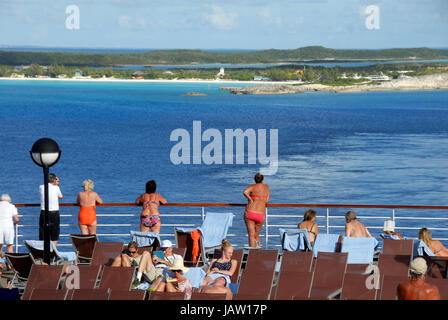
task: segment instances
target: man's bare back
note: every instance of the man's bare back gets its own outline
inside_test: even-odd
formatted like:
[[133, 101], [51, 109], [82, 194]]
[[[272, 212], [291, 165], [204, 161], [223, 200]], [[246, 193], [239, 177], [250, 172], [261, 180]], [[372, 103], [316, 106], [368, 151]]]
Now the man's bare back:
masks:
[[424, 282], [424, 278], [416, 278], [404, 283], [400, 284], [397, 289], [398, 300], [440, 300], [440, 294], [438, 288], [435, 286]]
[[346, 224], [346, 236], [349, 237], [371, 237], [370, 233], [364, 225], [364, 224], [355, 219], [348, 222]]

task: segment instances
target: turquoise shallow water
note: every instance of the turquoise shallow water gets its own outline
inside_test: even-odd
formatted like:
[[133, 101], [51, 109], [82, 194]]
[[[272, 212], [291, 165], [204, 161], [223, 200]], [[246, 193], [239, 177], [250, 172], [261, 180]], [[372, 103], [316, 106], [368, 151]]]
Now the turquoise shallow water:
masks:
[[[245, 202], [241, 191], [253, 181], [253, 176], [264, 165], [254, 164], [228, 164], [174, 165], [170, 159], [170, 151], [176, 143], [169, 140], [174, 129], [183, 129], [193, 135], [193, 121], [201, 121], [202, 130], [215, 129], [224, 135], [226, 129], [278, 129], [278, 172], [265, 178], [271, 189], [271, 203], [399, 204], [406, 205], [448, 205], [448, 102], [448, 91], [382, 92], [338, 94], [321, 92], [278, 96], [235, 96], [219, 89], [220, 84], [106, 83], [35, 81], [0, 81], [0, 165], [0, 193], [9, 193], [15, 203], [35, 203], [39, 201], [37, 189], [42, 180], [42, 171], [30, 160], [29, 149], [39, 137], [50, 137], [57, 141], [62, 151], [61, 161], [51, 170], [60, 175], [65, 204], [74, 202], [83, 180], [89, 177], [95, 181], [97, 191], [106, 202], [132, 202], [143, 190], [146, 180], [155, 179], [158, 183], [158, 191], [171, 202]], [[137, 223], [136, 218], [100, 217], [98, 223]], [[241, 220], [242, 208], [226, 209], [235, 213], [235, 233], [245, 233]], [[391, 215], [391, 210], [360, 210], [360, 215]], [[127, 228], [111, 227], [101, 229], [103, 233], [127, 233]], [[167, 220], [167, 224], [194, 223], [198, 220], [179, 218]], [[302, 214], [305, 210], [272, 209], [273, 213]], [[207, 97], [187, 97], [182, 94], [192, 91], [205, 92]], [[112, 211], [116, 213], [139, 213], [137, 207]], [[413, 222], [401, 221], [402, 226], [420, 226]], [[66, 227], [62, 233], [77, 231], [77, 227]], [[32, 209], [22, 209], [26, 216], [37, 212]], [[410, 236], [416, 236], [416, 230], [402, 230]], [[181, 211], [200, 213], [199, 209], [181, 209]], [[24, 223], [33, 224], [34, 218], [23, 218]], [[428, 215], [447, 216], [442, 213], [424, 212]], [[161, 232], [172, 232], [172, 225]], [[438, 222], [428, 226], [446, 226]], [[331, 213], [343, 214], [342, 208]], [[66, 209], [68, 213], [75, 213], [76, 209]], [[66, 223], [77, 223], [75, 217]], [[379, 225], [366, 219], [366, 224]], [[167, 212], [174, 212], [169, 208], [161, 208]], [[292, 218], [288, 223], [297, 224]], [[335, 228], [331, 232], [343, 232]], [[278, 218], [280, 224], [287, 222]]]

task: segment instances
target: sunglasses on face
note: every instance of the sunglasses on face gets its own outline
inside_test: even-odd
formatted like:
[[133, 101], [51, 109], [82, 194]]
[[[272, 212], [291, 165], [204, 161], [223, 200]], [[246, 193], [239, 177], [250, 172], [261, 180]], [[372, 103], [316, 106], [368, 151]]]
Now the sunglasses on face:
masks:
[[136, 251], [129, 251], [130, 254], [136, 254], [138, 252]]

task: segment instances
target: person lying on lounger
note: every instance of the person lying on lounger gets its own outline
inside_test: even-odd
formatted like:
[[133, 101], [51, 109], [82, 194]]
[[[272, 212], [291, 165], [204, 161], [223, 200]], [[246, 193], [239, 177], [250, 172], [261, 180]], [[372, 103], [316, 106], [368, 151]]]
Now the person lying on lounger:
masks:
[[216, 279], [213, 283], [206, 285], [201, 286], [198, 290], [199, 293], [209, 293], [220, 294], [225, 293], [226, 295], [226, 300], [232, 300], [232, 293], [229, 287], [226, 286], [227, 280], [223, 277], [222, 276], [217, 278]]

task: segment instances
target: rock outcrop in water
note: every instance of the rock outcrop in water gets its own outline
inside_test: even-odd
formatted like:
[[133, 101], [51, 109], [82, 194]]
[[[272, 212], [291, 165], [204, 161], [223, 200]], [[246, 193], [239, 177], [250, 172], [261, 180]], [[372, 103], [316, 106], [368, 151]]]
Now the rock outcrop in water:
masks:
[[189, 93], [185, 93], [184, 96], [207, 96], [207, 94], [198, 92], [187, 92]]
[[284, 94], [299, 93], [311, 91], [344, 92], [356, 92], [379, 91], [412, 90], [427, 90], [448, 89], [448, 73], [437, 74], [408, 78], [410, 79], [399, 79], [373, 84], [363, 84], [347, 86], [330, 86], [318, 84], [306, 84], [302, 85], [282, 84], [266, 84], [254, 86], [240, 87], [222, 87], [221, 90], [226, 90], [234, 94], [253, 94], [257, 95], [268, 94]]

